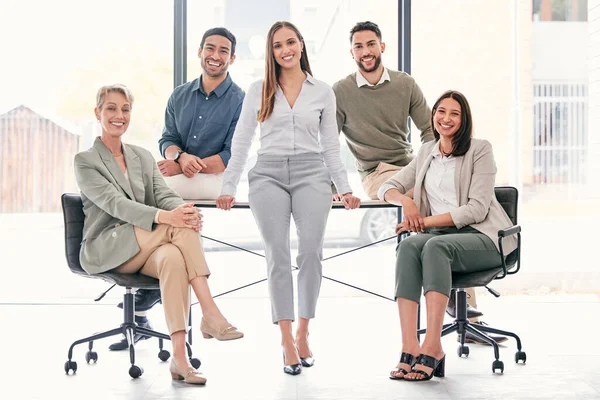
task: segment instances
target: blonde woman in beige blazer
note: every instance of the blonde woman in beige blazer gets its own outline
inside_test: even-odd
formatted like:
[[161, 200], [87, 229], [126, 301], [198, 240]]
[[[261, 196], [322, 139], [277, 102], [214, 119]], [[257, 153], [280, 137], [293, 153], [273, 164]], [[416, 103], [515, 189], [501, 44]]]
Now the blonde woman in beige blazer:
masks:
[[[469, 105], [463, 94], [450, 90], [441, 96], [432, 108], [432, 126], [436, 140], [423, 145], [415, 159], [385, 183], [378, 192], [379, 198], [403, 207], [405, 220], [396, 227], [396, 233], [411, 231], [419, 233], [400, 242], [397, 252], [395, 296], [397, 300], [402, 333], [402, 354], [397, 368], [391, 372], [390, 378], [415, 381], [428, 380], [434, 376], [443, 377], [445, 373], [445, 356], [441, 343], [441, 328], [451, 286], [451, 275], [453, 271], [471, 272], [486, 269], [498, 262], [499, 252], [496, 241], [497, 231], [513, 225], [496, 199], [494, 192], [496, 169], [492, 148], [488, 141], [472, 138], [472, 119]], [[421, 346], [416, 336], [418, 304], [422, 287], [425, 296], [427, 313], [427, 333]], [[504, 256], [516, 249], [516, 238], [510, 237], [505, 240]], [[404, 194], [414, 188], [414, 200]]]
[[201, 306], [203, 314], [201, 329], [205, 337], [213, 336], [222, 340], [236, 339], [244, 336], [225, 319], [212, 298], [207, 281], [210, 274], [204, 255], [199, 235], [202, 224], [201, 213], [191, 204], [186, 204], [164, 181], [150, 152], [140, 147], [122, 143], [122, 138], [129, 125], [133, 101], [132, 93], [123, 85], [103, 86], [98, 92], [95, 114], [103, 132], [89, 150], [78, 153], [75, 157], [75, 175], [81, 194], [85, 216], [80, 261], [84, 270], [92, 275], [108, 271], [124, 273], [139, 273], [159, 279], [165, 317], [173, 345], [173, 357], [171, 361], [170, 372], [173, 378], [193, 384], [204, 384], [207, 380], [190, 365], [186, 353], [185, 340], [190, 303], [189, 290], [190, 284]]

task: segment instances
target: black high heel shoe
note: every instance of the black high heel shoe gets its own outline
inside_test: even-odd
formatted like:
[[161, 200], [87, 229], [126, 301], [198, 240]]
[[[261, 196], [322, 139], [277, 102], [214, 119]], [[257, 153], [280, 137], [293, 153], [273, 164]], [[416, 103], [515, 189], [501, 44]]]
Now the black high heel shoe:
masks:
[[300, 357], [300, 358], [302, 366], [308, 368], [313, 366], [315, 361], [313, 357], [312, 356], [312, 352], [310, 357], [304, 357], [306, 358]]
[[[438, 377], [445, 377], [445, 355], [439, 360], [424, 354], [422, 354], [417, 357], [416, 361], [411, 370], [411, 372], [420, 374], [424, 378], [420, 379], [415, 379], [405, 378], [406, 381], [426, 381], [432, 379], [433, 376]], [[414, 369], [418, 365], [422, 365], [433, 369], [431, 375], [422, 370]]]
[[[399, 363], [403, 363], [407, 364], [412, 368], [414, 364], [416, 359], [412, 354], [404, 352], [402, 352], [401, 355]], [[406, 375], [410, 372], [406, 370], [406, 369], [398, 367], [392, 372], [396, 374], [399, 373], [403, 373], [401, 374]], [[395, 375], [390, 375], [389, 379], [396, 380], [400, 380], [404, 379], [404, 376], [400, 377], [394, 376]]]
[[288, 374], [293, 375], [297, 375], [301, 373], [302, 372], [302, 368], [300, 363], [291, 365], [284, 365], [286, 364], [285, 351], [283, 353], [283, 360], [284, 364], [283, 371]]

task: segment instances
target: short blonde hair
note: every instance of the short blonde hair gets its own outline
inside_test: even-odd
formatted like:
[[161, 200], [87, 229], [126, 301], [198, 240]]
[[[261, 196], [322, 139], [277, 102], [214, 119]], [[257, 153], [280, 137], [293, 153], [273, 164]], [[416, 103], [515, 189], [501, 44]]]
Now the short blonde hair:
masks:
[[100, 110], [104, 104], [105, 98], [107, 94], [112, 92], [117, 93], [124, 95], [127, 101], [132, 105], [134, 101], [134, 97], [132, 93], [125, 85], [119, 84], [114, 84], [110, 85], [105, 85], [100, 88], [97, 93], [96, 100], [96, 107]]

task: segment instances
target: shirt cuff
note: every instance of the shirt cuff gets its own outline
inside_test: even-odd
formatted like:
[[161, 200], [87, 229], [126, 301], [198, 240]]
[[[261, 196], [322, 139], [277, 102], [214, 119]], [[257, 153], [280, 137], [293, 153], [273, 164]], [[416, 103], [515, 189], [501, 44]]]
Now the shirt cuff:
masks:
[[161, 210], [157, 210], [157, 211], [154, 218], [154, 222], [157, 224], [159, 224], [159, 214]]
[[398, 189], [398, 188], [391, 184], [383, 184], [378, 191], [378, 198], [383, 201], [384, 199], [385, 201], [385, 193], [390, 190], [393, 189]]

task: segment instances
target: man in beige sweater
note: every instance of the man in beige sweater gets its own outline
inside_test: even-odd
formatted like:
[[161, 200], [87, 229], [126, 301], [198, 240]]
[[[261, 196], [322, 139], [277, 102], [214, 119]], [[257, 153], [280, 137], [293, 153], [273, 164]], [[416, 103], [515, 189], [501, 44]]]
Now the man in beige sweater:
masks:
[[[351, 54], [358, 67], [358, 71], [335, 83], [333, 87], [336, 96], [338, 129], [344, 133], [349, 148], [356, 160], [356, 166], [361, 178], [364, 190], [371, 199], [377, 199], [378, 189], [401, 168], [409, 164], [414, 157], [412, 146], [408, 139], [409, 130], [408, 117], [412, 119], [420, 131], [421, 142], [425, 143], [434, 139], [431, 127], [431, 111], [421, 90], [413, 78], [406, 73], [385, 68], [382, 63], [382, 54], [386, 48], [378, 24], [368, 21], [358, 23], [350, 30]], [[483, 314], [476, 309], [476, 297], [473, 289], [468, 289], [469, 301], [468, 316], [473, 322]], [[455, 296], [451, 295], [447, 311], [452, 317], [456, 315], [454, 300]], [[496, 341], [506, 341], [507, 337], [495, 336]], [[477, 337], [471, 336], [468, 341], [479, 341]]]

